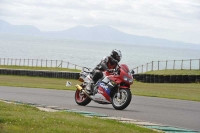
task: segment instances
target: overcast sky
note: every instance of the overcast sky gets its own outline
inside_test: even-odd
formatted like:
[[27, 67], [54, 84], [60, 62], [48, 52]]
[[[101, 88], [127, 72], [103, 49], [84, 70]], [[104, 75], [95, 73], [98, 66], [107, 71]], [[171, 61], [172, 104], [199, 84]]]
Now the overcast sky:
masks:
[[0, 0], [0, 18], [14, 25], [33, 25], [42, 31], [48, 31], [63, 30], [68, 29], [77, 25], [91, 26], [100, 25], [108, 25], [121, 31], [127, 33], [137, 35], [149, 36], [159, 38], [163, 38], [173, 40], [177, 40], [185, 42], [196, 43], [200, 44], [200, 0]]

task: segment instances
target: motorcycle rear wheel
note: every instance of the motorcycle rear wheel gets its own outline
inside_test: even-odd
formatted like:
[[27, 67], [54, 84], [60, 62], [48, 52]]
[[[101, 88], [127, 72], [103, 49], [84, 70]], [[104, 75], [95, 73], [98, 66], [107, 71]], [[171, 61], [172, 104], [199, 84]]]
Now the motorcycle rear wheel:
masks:
[[75, 95], [75, 102], [79, 105], [84, 106], [90, 103], [91, 101], [92, 100], [88, 97], [82, 92], [78, 90], [76, 90]]
[[112, 97], [112, 106], [117, 110], [122, 110], [126, 108], [130, 103], [132, 98], [132, 95], [130, 89], [121, 89], [119, 90], [120, 96], [120, 98], [118, 98], [117, 94], [117, 90]]

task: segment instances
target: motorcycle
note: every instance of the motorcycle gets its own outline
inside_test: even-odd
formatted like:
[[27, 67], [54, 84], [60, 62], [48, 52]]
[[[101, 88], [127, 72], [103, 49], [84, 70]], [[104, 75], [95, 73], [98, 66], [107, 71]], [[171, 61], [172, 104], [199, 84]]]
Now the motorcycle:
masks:
[[118, 68], [111, 72], [112, 71], [104, 71], [103, 73], [104, 77], [97, 81], [97, 82], [93, 87], [93, 93], [91, 94], [87, 92], [86, 87], [92, 79], [92, 70], [91, 72], [89, 68], [84, 67], [81, 72], [80, 74], [79, 81], [84, 82], [80, 85], [76, 85], [77, 91], [76, 89], [75, 96], [75, 100], [78, 105], [84, 106], [90, 103], [91, 101], [92, 100], [100, 104], [112, 104], [113, 107], [117, 110], [122, 110], [126, 108], [130, 103], [132, 98], [132, 95], [130, 90], [130, 86], [133, 82], [133, 77], [134, 71], [129, 71], [128, 65], [124, 64], [120, 64], [122, 65], [118, 65]]

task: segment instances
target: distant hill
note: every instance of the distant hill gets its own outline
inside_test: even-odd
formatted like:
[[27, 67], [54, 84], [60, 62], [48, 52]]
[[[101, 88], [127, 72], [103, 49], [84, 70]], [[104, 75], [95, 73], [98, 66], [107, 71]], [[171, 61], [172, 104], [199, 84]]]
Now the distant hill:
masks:
[[7, 33], [12, 33], [27, 34], [41, 34], [41, 31], [35, 27], [34, 26], [24, 25], [12, 25], [5, 21], [0, 19], [0, 32]]
[[108, 42], [116, 42], [125, 43], [138, 44], [147, 45], [176, 46], [188, 46], [193, 45], [193, 44], [181, 42], [179, 41], [172, 41], [165, 39], [154, 38], [146, 36], [141, 36], [133, 35], [125, 33], [122, 32], [109, 26], [103, 25], [94, 26], [94, 27], [77, 26], [66, 30], [60, 31], [41, 32], [40, 30], [33, 26], [25, 25], [12, 25], [5, 21], [0, 19], [0, 33], [15, 33], [31, 35], [35, 35], [51, 37], [56, 37], [68, 39], [79, 40], [95, 41]]
[[155, 38], [144, 36], [140, 36], [128, 34], [120, 31], [109, 26], [103, 25], [97, 25], [99, 26], [89, 27], [81, 26], [77, 26], [67, 30], [54, 32], [56, 31], [49, 32], [45, 32], [45, 36], [60, 37], [69, 39], [80, 40], [98, 41], [107, 42], [113, 42], [128, 43], [137, 44], [152, 45], [150, 44], [157, 45], [167, 45], [171, 46], [176, 45], [187, 45], [187, 44], [182, 42], [176, 41], [172, 41], [164, 39]]

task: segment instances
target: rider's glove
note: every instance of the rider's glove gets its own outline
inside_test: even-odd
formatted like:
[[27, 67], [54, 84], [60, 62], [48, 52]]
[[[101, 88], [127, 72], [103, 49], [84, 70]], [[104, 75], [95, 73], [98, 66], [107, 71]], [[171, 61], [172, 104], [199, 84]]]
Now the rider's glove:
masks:
[[113, 73], [114, 71], [114, 69], [107, 69], [108, 72]]

